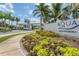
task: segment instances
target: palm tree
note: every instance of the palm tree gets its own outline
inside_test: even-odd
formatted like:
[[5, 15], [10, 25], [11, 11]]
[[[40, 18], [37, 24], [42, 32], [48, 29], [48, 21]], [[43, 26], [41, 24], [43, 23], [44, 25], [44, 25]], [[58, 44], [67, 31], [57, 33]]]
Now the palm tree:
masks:
[[70, 19], [70, 7], [68, 3], [67, 6], [66, 6], [63, 8], [62, 8], [64, 4], [60, 3], [55, 3], [53, 4], [52, 2], [51, 7], [52, 5], [51, 13], [50, 17], [53, 18], [52, 22], [56, 22], [58, 18], [60, 20], [65, 20]]
[[4, 13], [0, 11], [0, 19], [3, 19]]
[[[49, 13], [48, 5], [43, 4], [45, 3], [41, 3], [38, 5], [36, 5], [36, 8], [33, 12], [34, 16], [40, 17], [40, 25], [42, 26], [42, 23], [47, 21], [48, 19], [48, 11]], [[42, 28], [43, 27], [41, 27], [41, 28]]]
[[30, 20], [28, 19], [24, 19], [24, 23], [25, 23], [24, 27], [30, 29]]
[[5, 27], [4, 26], [3, 20], [4, 16], [4, 13], [0, 11], [0, 19], [2, 23], [1, 22], [1, 26]]
[[3, 11], [0, 15], [0, 19], [1, 18], [4, 25], [2, 26], [5, 27], [6, 27], [7, 23], [6, 24], [7, 17], [8, 19], [7, 13], [3, 13]]
[[56, 17], [60, 20], [65, 20], [70, 19], [70, 6], [68, 5], [62, 9], [62, 12]]
[[75, 3], [73, 3], [69, 4], [65, 9], [64, 7], [65, 11], [64, 9], [64, 14], [69, 13], [68, 17], [70, 15], [72, 15], [73, 18], [76, 19], [74, 18], [79, 18], [79, 11], [78, 13], [79, 4]]
[[16, 22], [16, 28], [17, 30], [18, 21], [19, 23], [20, 19], [19, 17], [15, 17], [15, 19], [14, 19]]
[[51, 13], [50, 17], [55, 19], [52, 21], [57, 21], [58, 18], [59, 20], [59, 16], [61, 13], [61, 9], [63, 4], [61, 3], [53, 3], [51, 4], [52, 10], [51, 8]]
[[11, 25], [11, 21], [12, 15], [11, 13], [7, 13], [7, 18], [9, 21], [9, 25]]
[[24, 22], [28, 24], [30, 23], [29, 19], [24, 19]]
[[15, 16], [12, 16], [11, 19], [11, 25], [13, 25], [13, 23], [15, 20]]
[[6, 13], [0, 12], [0, 18], [2, 19], [3, 27], [5, 27], [5, 31], [8, 27], [8, 24], [5, 22], [11, 18], [9, 13]]
[[10, 24], [10, 26], [9, 26], [11, 30], [14, 29], [13, 23], [15, 20], [15, 16], [11, 16], [10, 20], [9, 18]]
[[[12, 27], [12, 22], [13, 24], [12, 20], [13, 22], [15, 17], [11, 15], [13, 14], [9, 13], [4, 13], [0, 11], [0, 20], [1, 20], [3, 24], [0, 26], [4, 25], [2, 26], [6, 28], [10, 27], [10, 24]], [[5, 22], [8, 20], [9, 21], [9, 25]]]
[[61, 19], [62, 17], [65, 18], [66, 18], [66, 14], [68, 16], [72, 15], [73, 18], [76, 19], [74, 18], [79, 18], [79, 11], [78, 13], [79, 4], [73, 3], [70, 4], [64, 8], [63, 7], [64, 12], [60, 15], [62, 15]]
[[16, 20], [15, 20], [17, 24], [18, 24], [18, 23], [20, 20], [20, 18], [18, 17], [16, 17]]
[[79, 18], [79, 12], [78, 14], [79, 4], [77, 3], [73, 3], [70, 5], [71, 9], [72, 16], [75, 20], [75, 18]]

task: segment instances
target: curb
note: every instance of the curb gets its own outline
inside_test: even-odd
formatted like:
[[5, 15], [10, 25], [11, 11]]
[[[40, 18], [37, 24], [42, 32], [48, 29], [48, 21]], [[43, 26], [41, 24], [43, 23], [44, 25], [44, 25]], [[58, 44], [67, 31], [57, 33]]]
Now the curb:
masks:
[[19, 43], [20, 45], [21, 52], [22, 52], [24, 56], [28, 56], [28, 52], [26, 50], [23, 46], [22, 43], [22, 38]]

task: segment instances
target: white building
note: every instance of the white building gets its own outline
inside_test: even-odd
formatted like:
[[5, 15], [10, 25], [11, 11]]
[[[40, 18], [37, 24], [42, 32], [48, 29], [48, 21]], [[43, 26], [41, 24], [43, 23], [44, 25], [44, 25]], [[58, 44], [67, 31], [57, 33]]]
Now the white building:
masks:
[[18, 23], [16, 27], [18, 29], [29, 30], [31, 30], [31, 24], [23, 23]]

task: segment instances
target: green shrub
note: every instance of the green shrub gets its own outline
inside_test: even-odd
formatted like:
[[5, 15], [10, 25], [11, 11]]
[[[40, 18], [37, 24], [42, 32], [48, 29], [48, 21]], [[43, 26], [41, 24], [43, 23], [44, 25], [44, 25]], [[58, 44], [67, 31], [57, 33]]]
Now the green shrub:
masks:
[[33, 47], [33, 51], [39, 51], [37, 50], [42, 49], [42, 46], [41, 45], [37, 45]]
[[56, 44], [55, 45], [64, 47], [73, 46], [68, 43], [68, 42], [61, 39], [55, 38], [54, 37], [52, 43]]
[[23, 39], [28, 40], [30, 40], [34, 38], [30, 35], [25, 35], [23, 38]]
[[47, 56], [48, 54], [47, 49], [40, 49], [37, 53], [38, 56]]
[[44, 45], [49, 43], [49, 42], [45, 40], [41, 40], [40, 43], [40, 45]]
[[71, 47], [65, 47], [67, 48], [59, 47], [59, 46], [56, 48], [63, 52], [65, 53], [61, 54], [63, 56], [79, 56], [79, 49], [78, 49]]
[[28, 41], [24, 41], [22, 44], [24, 45], [22, 46], [26, 46], [30, 44], [29, 43]]
[[36, 33], [42, 36], [54, 37], [60, 36], [60, 34], [58, 33], [46, 31], [36, 31]]
[[38, 39], [42, 37], [41, 36], [37, 34], [33, 34], [35, 33], [29, 35], [34, 39]]

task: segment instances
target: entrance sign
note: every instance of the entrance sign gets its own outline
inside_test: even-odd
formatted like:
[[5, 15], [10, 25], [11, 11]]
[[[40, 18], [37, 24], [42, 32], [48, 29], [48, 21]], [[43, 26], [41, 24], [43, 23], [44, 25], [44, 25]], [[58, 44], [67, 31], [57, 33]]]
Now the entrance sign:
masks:
[[44, 27], [44, 30], [56, 32], [60, 33], [62, 35], [74, 36], [79, 37], [79, 19], [69, 19], [64, 21], [60, 20], [56, 21], [58, 22], [52, 23], [44, 24], [43, 29]]
[[57, 25], [58, 25], [58, 28], [59, 32], [65, 32], [76, 33], [78, 31], [74, 30], [78, 27], [79, 27], [79, 23], [77, 23], [77, 20], [70, 19], [70, 20], [63, 21], [59, 21]]

